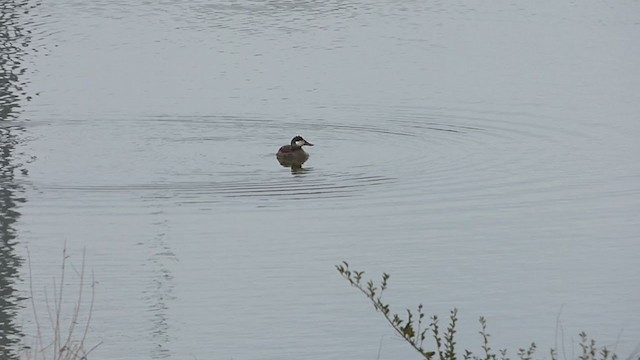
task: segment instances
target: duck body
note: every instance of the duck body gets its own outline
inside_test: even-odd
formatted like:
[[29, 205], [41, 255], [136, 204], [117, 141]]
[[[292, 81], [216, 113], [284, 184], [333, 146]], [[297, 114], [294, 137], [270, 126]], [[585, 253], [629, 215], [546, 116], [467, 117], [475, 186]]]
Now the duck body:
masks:
[[308, 158], [310, 155], [303, 150], [302, 146], [313, 146], [313, 145], [300, 136], [295, 136], [291, 141], [290, 145], [285, 145], [280, 147], [276, 155], [277, 158], [281, 165], [287, 167], [300, 167]]

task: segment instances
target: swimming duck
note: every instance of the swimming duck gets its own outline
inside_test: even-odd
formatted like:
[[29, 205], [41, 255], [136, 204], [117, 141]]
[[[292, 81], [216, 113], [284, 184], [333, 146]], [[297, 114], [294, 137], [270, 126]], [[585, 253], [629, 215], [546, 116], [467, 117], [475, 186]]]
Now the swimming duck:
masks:
[[291, 141], [290, 145], [281, 146], [276, 155], [278, 160], [282, 166], [289, 167], [299, 167], [309, 158], [309, 154], [305, 152], [301, 147], [305, 145], [309, 146], [313, 146], [313, 145], [300, 136], [295, 136]]

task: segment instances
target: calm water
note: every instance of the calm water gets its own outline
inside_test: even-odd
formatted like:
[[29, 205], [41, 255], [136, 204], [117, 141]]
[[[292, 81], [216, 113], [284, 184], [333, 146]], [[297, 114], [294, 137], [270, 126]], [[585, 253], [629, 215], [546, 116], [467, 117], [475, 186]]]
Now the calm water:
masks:
[[[26, 255], [29, 248], [36, 307], [46, 313], [43, 289], [51, 291], [65, 242], [70, 256], [68, 266], [80, 267], [82, 250], [98, 284], [88, 343], [104, 342], [94, 353], [96, 359], [376, 359], [382, 341], [381, 359], [417, 358], [361, 296], [338, 276], [333, 266], [343, 260], [377, 279], [383, 271], [391, 273], [388, 300], [397, 312], [424, 302], [428, 313], [445, 317], [453, 306], [460, 310], [459, 347], [480, 351], [478, 316], [487, 316], [494, 347], [515, 350], [535, 340], [543, 358], [561, 336], [570, 357], [581, 330], [625, 356], [640, 344], [640, 71], [640, 3], [543, 1], [529, 4], [507, 1], [446, 3], [437, 1], [168, 1], [152, 2], [46, 1], [5, 1], [0, 29], [3, 33], [0, 93], [2, 260], [0, 264], [2, 345], [6, 350], [24, 334], [34, 334]], [[299, 134], [315, 144], [302, 172], [281, 167], [273, 156], [278, 147]], [[75, 299], [70, 290], [64, 304], [71, 307]], [[558, 317], [565, 335], [555, 336]], [[78, 277], [70, 270], [70, 285]]]

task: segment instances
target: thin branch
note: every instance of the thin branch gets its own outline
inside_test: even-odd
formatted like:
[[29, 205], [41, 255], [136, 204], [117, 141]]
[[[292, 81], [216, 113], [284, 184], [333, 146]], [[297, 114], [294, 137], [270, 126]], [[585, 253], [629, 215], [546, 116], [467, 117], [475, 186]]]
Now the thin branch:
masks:
[[42, 345], [41, 340], [42, 340], [41, 327], [39, 321], [37, 312], [34, 298], [35, 296], [33, 288], [32, 270], [30, 252], [27, 246], [27, 254], [29, 274], [29, 289], [31, 296], [31, 303], [35, 322], [37, 331], [37, 335], [35, 348], [36, 352]]

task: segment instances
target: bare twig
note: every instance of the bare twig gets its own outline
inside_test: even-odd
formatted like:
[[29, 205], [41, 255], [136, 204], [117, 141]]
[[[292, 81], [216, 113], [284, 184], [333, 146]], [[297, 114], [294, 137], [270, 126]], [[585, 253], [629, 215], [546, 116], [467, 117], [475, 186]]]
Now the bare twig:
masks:
[[34, 341], [35, 345], [22, 355], [27, 355], [27, 359], [37, 359], [46, 360], [50, 353], [52, 360], [86, 360], [88, 355], [102, 343], [100, 342], [87, 351], [85, 345], [95, 303], [95, 280], [93, 272], [91, 279], [91, 297], [86, 322], [83, 327], [82, 336], [78, 339], [76, 335], [84, 300], [85, 282], [86, 251], [83, 251], [80, 271], [75, 271], [79, 279], [79, 284], [77, 296], [65, 336], [62, 333], [64, 319], [63, 314], [63, 305], [65, 281], [66, 262], [69, 257], [64, 246], [63, 253], [60, 280], [53, 279], [53, 304], [49, 300], [49, 296], [45, 287], [44, 294], [46, 308], [52, 328], [52, 340], [45, 345], [40, 323], [36, 308], [35, 295], [33, 289], [33, 284], [30, 253], [27, 248], [27, 254], [29, 262], [29, 273], [31, 300], [37, 331], [37, 337]]

